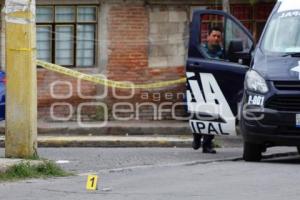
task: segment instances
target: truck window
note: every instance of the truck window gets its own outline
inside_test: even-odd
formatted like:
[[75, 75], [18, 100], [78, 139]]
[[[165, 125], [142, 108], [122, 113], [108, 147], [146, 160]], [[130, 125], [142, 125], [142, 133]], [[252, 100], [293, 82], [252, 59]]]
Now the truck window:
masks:
[[247, 51], [250, 52], [251, 48], [253, 45], [253, 43], [247, 35], [243, 32], [241, 28], [236, 25], [233, 21], [228, 19], [226, 22], [225, 39], [225, 51], [228, 52], [230, 44], [230, 41], [237, 40], [238, 40], [242, 41], [243, 47], [243, 51]]
[[300, 33], [299, 35], [300, 27], [300, 10], [298, 11], [286, 11], [274, 14], [267, 28], [262, 40], [262, 48], [265, 52], [270, 54], [275, 53], [291, 53], [300, 52]]
[[[204, 58], [209, 59], [215, 59], [233, 62], [242, 64], [246, 64], [241, 61], [241, 53], [247, 54], [251, 55], [250, 54], [251, 49], [252, 51], [253, 43], [249, 37], [240, 26], [239, 26], [231, 19], [222, 15], [212, 14], [204, 14], [199, 16], [201, 17], [200, 21], [200, 28], [199, 37], [200, 45], [199, 43], [201, 53], [202, 53]], [[211, 31], [220, 29], [221, 35], [221, 39], [220, 37], [219, 47], [211, 48], [210, 37], [213, 37], [213, 32]], [[209, 51], [209, 46], [214, 52]], [[216, 43], [212, 45], [217, 45]]]
[[210, 14], [206, 14], [204, 15], [200, 15], [201, 19], [200, 18], [201, 23], [200, 26], [199, 39], [200, 43], [199, 45], [201, 53], [204, 55], [204, 58], [211, 59], [224, 59], [224, 54], [225, 56], [224, 49], [224, 27], [225, 17], [221, 15]]

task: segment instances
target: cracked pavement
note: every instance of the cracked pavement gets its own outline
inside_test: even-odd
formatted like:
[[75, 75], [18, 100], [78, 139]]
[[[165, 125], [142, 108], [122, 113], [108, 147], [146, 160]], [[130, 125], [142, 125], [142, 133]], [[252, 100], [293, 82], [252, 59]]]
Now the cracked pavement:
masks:
[[[253, 199], [254, 194], [258, 199], [280, 199], [284, 196], [296, 200], [300, 193], [298, 188], [300, 177], [297, 171], [300, 160], [295, 148], [275, 148], [265, 154], [266, 159], [259, 163], [247, 163], [241, 160], [242, 148], [230, 148], [218, 149], [218, 154], [203, 154], [199, 151], [195, 151], [189, 148], [39, 148], [39, 156], [60, 162], [64, 169], [77, 173], [77, 176], [59, 178], [26, 180], [12, 183], [8, 182], [0, 184], [0, 199], [21, 200], [33, 199], [44, 200], [56, 199], [73, 200], [91, 199], [124, 200], [141, 199], [145, 200], [168, 199], [176, 200], [189, 199]], [[94, 191], [86, 191], [87, 174], [96, 173], [99, 177], [98, 190]], [[1, 148], [0, 155], [5, 152]], [[289, 187], [281, 187], [288, 184]]]

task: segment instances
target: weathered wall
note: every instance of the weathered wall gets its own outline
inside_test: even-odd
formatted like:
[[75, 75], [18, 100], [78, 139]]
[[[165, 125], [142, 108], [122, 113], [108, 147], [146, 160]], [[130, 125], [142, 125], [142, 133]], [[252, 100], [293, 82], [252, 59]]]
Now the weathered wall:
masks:
[[[130, 81], [134, 83], [147, 83], [158, 82], [168, 80], [176, 80], [184, 75], [183, 62], [173, 64], [171, 58], [176, 59], [176, 54], [172, 55], [169, 53], [175, 50], [177, 53], [177, 46], [169, 46], [166, 44], [165, 50], [171, 56], [169, 62], [165, 63], [167, 68], [152, 68], [150, 64], [151, 60], [149, 51], [158, 51], [158, 49], [152, 50], [151, 38], [149, 38], [149, 24], [158, 20], [154, 20], [154, 14], [149, 6], [146, 6], [137, 1], [131, 4], [125, 4], [119, 3], [115, 5], [111, 5], [108, 22], [109, 52], [107, 70], [108, 78], [113, 80]], [[169, 101], [171, 103], [164, 108], [170, 108], [174, 102], [183, 102], [183, 95], [177, 95], [184, 92], [184, 84], [182, 84], [156, 90], [151, 89], [147, 90], [133, 90], [129, 91], [119, 90], [115, 90], [115, 94], [121, 94], [124, 96], [133, 96], [127, 99], [123, 99], [117, 98], [111, 90], [108, 99], [110, 109], [113, 113], [118, 110], [116, 106], [122, 102], [126, 104], [119, 106], [131, 112], [118, 113], [118, 116], [129, 116], [130, 119], [148, 120], [155, 119], [171, 119], [171, 111], [165, 112], [160, 115], [161, 111], [160, 106]], [[167, 13], [165, 24], [161, 26], [166, 25], [169, 20], [169, 13]], [[166, 100], [166, 94], [170, 95]], [[181, 107], [181, 114], [184, 114]], [[169, 55], [163, 54], [167, 57]], [[177, 110], [180, 110], [178, 106]], [[160, 16], [155, 17], [160, 18]]]

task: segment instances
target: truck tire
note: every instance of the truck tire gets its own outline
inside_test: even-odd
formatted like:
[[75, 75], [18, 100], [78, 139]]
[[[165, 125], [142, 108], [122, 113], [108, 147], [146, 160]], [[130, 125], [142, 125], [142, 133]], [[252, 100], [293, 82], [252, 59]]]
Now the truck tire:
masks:
[[253, 162], [258, 161], [260, 161], [262, 157], [262, 147], [261, 145], [247, 142], [244, 142], [243, 157], [244, 160], [247, 161]]
[[297, 146], [297, 149], [299, 155], [300, 153], [300, 146]]

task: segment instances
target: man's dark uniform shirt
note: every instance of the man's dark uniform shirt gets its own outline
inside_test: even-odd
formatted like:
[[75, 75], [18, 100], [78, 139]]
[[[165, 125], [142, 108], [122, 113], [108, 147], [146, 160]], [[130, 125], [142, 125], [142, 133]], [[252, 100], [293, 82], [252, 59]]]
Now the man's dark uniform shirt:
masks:
[[223, 49], [218, 44], [216, 47], [215, 45], [213, 49], [209, 49], [208, 46], [208, 44], [206, 43], [202, 44], [201, 43], [201, 48], [204, 52], [208, 58], [217, 59], [223, 59]]

